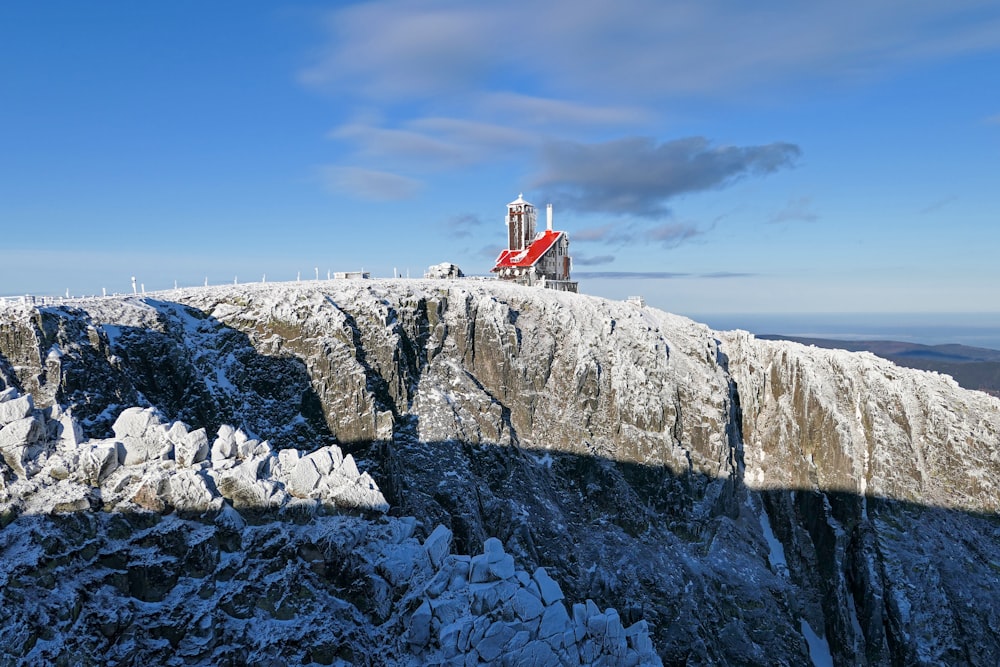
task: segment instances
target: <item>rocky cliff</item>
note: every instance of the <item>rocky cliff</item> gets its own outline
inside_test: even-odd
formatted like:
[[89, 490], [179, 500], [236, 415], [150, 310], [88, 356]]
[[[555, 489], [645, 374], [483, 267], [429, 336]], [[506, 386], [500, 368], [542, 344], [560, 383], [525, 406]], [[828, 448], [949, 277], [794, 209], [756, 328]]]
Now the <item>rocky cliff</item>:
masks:
[[182, 290], [143, 298], [94, 299], [49, 307], [8, 306], [0, 311], [0, 383], [5, 385], [0, 544], [0, 631], [9, 661], [47, 662], [70, 646], [81, 662], [153, 660], [186, 663], [461, 664], [476, 662], [595, 664], [996, 664], [1000, 659], [1000, 400], [960, 389], [948, 377], [898, 368], [876, 357], [755, 339], [744, 332], [715, 332], [689, 320], [632, 304], [473, 280], [311, 282]]

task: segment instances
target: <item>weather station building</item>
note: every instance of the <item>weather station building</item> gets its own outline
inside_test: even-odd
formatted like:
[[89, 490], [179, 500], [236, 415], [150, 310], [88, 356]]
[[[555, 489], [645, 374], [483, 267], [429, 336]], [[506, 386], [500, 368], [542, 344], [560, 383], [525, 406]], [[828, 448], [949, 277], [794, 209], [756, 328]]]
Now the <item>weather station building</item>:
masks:
[[546, 206], [546, 230], [536, 235], [536, 208], [520, 196], [507, 206], [506, 224], [508, 232], [508, 248], [501, 251], [492, 270], [500, 279], [531, 286], [537, 286], [564, 291], [578, 292], [578, 283], [570, 280], [572, 261], [569, 251], [569, 239], [565, 232], [552, 230], [552, 204]]

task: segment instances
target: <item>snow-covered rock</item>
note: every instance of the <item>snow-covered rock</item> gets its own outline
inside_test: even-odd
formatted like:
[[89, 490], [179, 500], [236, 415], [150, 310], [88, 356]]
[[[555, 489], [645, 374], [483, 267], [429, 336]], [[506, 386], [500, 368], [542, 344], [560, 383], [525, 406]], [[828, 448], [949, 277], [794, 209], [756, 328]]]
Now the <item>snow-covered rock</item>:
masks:
[[160, 460], [170, 457], [173, 447], [154, 408], [144, 408], [132, 407], [122, 411], [113, 426], [115, 438], [122, 443], [125, 453], [123, 465], [135, 465], [152, 460]]
[[[355, 662], [363, 647], [376, 645], [386, 664], [479, 660], [625, 664], [655, 649], [669, 664], [808, 664], [811, 645], [826, 645], [836, 664], [997, 664], [1000, 540], [990, 520], [1000, 508], [1000, 401], [960, 389], [948, 377], [902, 369], [872, 357], [757, 340], [744, 332], [716, 332], [679, 316], [591, 297], [482, 281], [400, 280], [227, 286], [136, 298], [77, 301], [57, 307], [5, 306], [0, 324], [0, 384], [22, 387], [46, 422], [46, 436], [16, 456], [24, 472], [0, 468], [0, 556], [34, 589], [31, 610], [17, 585], [0, 587], [0, 641], [43, 663], [58, 649], [96, 651], [59, 613], [68, 599], [45, 579], [45, 560], [102, 580], [99, 615], [85, 601], [79, 618], [102, 617], [103, 629], [86, 627], [91, 637], [116, 638], [114, 659], [162, 662], [166, 645], [192, 663]], [[120, 441], [129, 465], [85, 468], [86, 452]], [[205, 461], [184, 450], [181, 421], [216, 437]], [[156, 420], [129, 413], [146, 431], [113, 429], [125, 406], [154, 406]], [[61, 414], [71, 414], [84, 429], [74, 444], [55, 444]], [[168, 600], [171, 617], [162, 622], [122, 600]], [[411, 615], [427, 601], [430, 630], [410, 644]], [[301, 619], [335, 618], [342, 635], [320, 637]], [[72, 523], [80, 537], [63, 535], [63, 522]], [[127, 561], [112, 555], [127, 541]], [[203, 554], [190, 564], [185, 548]]]
[[[209, 443], [206, 431], [203, 427], [195, 430], [181, 434], [174, 434], [172, 429], [169, 435], [174, 443], [174, 453], [178, 466], [189, 467], [207, 459], [209, 452]], [[180, 439], [174, 440], [175, 435], [180, 435]]]
[[0, 427], [15, 421], [31, 416], [34, 406], [33, 397], [30, 395], [18, 396], [16, 390], [11, 389], [6, 392], [7, 399], [0, 401]]

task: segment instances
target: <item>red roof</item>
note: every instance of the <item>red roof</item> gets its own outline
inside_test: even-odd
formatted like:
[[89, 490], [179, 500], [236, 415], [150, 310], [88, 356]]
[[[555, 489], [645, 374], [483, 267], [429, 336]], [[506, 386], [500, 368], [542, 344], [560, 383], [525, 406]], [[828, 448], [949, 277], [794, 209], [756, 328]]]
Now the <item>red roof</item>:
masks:
[[501, 252], [492, 271], [515, 267], [527, 268], [532, 266], [552, 247], [563, 233], [559, 231], [547, 231], [533, 241], [526, 249], [517, 251], [506, 249]]

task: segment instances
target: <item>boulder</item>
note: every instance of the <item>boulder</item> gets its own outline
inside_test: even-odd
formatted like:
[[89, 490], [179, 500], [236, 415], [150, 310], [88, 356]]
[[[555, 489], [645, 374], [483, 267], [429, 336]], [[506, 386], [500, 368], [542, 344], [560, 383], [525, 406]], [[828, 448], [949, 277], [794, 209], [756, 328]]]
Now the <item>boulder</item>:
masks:
[[0, 427], [15, 421], [31, 416], [34, 406], [33, 398], [30, 394], [22, 396], [16, 396], [15, 390], [15, 397], [4, 401], [0, 402]]
[[423, 546], [432, 564], [436, 570], [440, 568], [445, 558], [449, 553], [453, 535], [451, 530], [439, 524], [425, 540]]
[[252, 459], [216, 473], [215, 481], [219, 492], [232, 503], [234, 508], [263, 509], [279, 506], [283, 500], [288, 498], [286, 494], [279, 493], [273, 481], [259, 479], [259, 474], [263, 459]]
[[112, 427], [116, 439], [123, 441], [127, 438], [142, 438], [151, 427], [161, 425], [154, 408], [148, 408], [130, 407], [121, 412]]
[[286, 485], [289, 492], [296, 497], [304, 498], [309, 497], [316, 488], [322, 477], [315, 464], [314, 460], [310, 457], [306, 457], [299, 460], [292, 469], [291, 473], [288, 477]]
[[84, 438], [81, 426], [69, 413], [64, 413], [59, 416], [57, 421], [53, 422], [55, 424], [54, 435], [57, 447], [63, 449], [74, 449], [84, 442]]
[[201, 428], [191, 432], [185, 432], [181, 438], [174, 443], [174, 453], [177, 464], [182, 467], [189, 467], [206, 459], [209, 453], [209, 444], [205, 428]]
[[216, 438], [211, 447], [211, 461], [219, 461], [234, 458], [237, 452], [237, 448], [235, 434], [235, 430], [230, 426], [225, 424], [220, 427]]
[[105, 442], [92, 447], [81, 456], [80, 465], [86, 481], [92, 486], [98, 486], [113, 472], [119, 467], [118, 443], [112, 442]]
[[116, 438], [122, 443], [125, 453], [123, 465], [136, 465], [151, 460], [161, 459], [169, 456], [172, 446], [167, 436], [167, 431], [162, 425], [154, 409], [133, 407], [125, 410], [121, 413], [112, 428]]
[[534, 573], [533, 578], [539, 589], [543, 603], [547, 606], [549, 606], [565, 598], [557, 582], [552, 579], [544, 568], [538, 567]]
[[19, 477], [27, 477], [25, 465], [34, 455], [32, 445], [44, 439], [46, 431], [42, 421], [34, 417], [25, 417], [9, 423], [0, 430], [0, 453], [7, 464]]
[[214, 495], [209, 488], [204, 476], [192, 470], [185, 469], [178, 471], [169, 478], [167, 491], [170, 504], [174, 506], [179, 512], [200, 513], [221, 509], [222, 500]]

